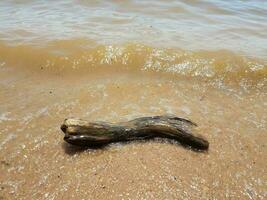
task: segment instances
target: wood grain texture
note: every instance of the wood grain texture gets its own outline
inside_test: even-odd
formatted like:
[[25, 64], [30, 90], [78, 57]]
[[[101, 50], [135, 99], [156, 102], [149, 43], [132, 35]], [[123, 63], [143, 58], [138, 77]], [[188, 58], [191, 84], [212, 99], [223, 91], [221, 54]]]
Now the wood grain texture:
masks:
[[156, 137], [173, 139], [179, 142], [183, 145], [189, 146], [195, 149], [203, 150], [207, 150], [209, 147], [209, 142], [201, 136], [192, 133], [192, 127], [197, 126], [197, 125], [189, 120], [173, 116], [155, 116], [151, 117], [145, 117], [137, 118], [133, 120], [126, 122], [117, 123], [97, 122], [89, 122], [84, 120], [76, 119], [65, 119], [64, 123], [61, 126], [61, 130], [65, 133], [64, 140], [69, 143], [74, 145], [91, 147], [96, 146], [106, 145], [110, 143], [117, 142], [139, 140], [155, 138]]

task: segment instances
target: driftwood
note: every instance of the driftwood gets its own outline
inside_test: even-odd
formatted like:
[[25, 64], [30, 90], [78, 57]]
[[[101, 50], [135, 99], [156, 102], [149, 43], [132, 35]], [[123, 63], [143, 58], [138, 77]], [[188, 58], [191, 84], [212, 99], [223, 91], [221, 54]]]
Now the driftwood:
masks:
[[133, 120], [126, 122], [118, 123], [114, 124], [105, 122], [90, 122], [78, 119], [65, 119], [64, 123], [62, 124], [61, 129], [65, 134], [64, 140], [69, 143], [74, 145], [83, 146], [87, 146], [89, 147], [106, 145], [113, 142], [140, 140], [158, 137], [163, 138], [168, 138], [173, 139], [179, 141], [183, 145], [190, 146], [195, 149], [203, 150], [207, 150], [209, 146], [209, 142], [202, 137], [191, 132], [192, 127], [197, 125], [189, 120], [177, 117], [169, 116], [155, 116], [153, 117], [145, 117], [137, 118]]

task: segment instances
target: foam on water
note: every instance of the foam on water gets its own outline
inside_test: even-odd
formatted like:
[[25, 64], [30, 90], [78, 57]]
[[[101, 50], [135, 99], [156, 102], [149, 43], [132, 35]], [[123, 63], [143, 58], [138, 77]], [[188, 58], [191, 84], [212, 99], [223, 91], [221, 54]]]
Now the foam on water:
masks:
[[[64, 41], [52, 43], [46, 47], [39, 48], [26, 45], [14, 46], [10, 46], [0, 43], [0, 51], [2, 59], [9, 66], [16, 67], [17, 70], [24, 70], [31, 71], [35, 73], [46, 72], [63, 74], [68, 73], [76, 74], [95, 73], [100, 70], [104, 72], [114, 71], [121, 72], [126, 71], [137, 72], [141, 71], [167, 74], [180, 76], [201, 78], [203, 80], [210, 80], [212, 84], [221, 87], [226, 83], [237, 84], [245, 89], [251, 87], [260, 88], [266, 86], [267, 78], [267, 65], [264, 60], [242, 56], [236, 54], [230, 51], [187, 51], [179, 49], [165, 49], [137, 44], [111, 45], [100, 45], [90, 48], [83, 48], [83, 46], [88, 46], [91, 42], [87, 40], [83, 40], [83, 45], [79, 46], [81, 41], [72, 40], [73, 44], [64, 46]], [[59, 52], [62, 54], [54, 53], [55, 48]], [[79, 47], [77, 50], [77, 44]]]

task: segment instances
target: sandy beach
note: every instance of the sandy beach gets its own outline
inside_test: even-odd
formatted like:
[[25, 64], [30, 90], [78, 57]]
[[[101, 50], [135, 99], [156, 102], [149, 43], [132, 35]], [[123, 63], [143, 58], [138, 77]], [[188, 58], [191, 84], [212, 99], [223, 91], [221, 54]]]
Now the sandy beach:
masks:
[[[204, 1], [200, 4], [193, 1], [174, 3], [159, 1], [138, 3], [134, 1], [117, 2], [117, 1], [106, 2], [60, 1], [51, 4], [28, 1], [22, 3], [0, 2], [0, 19], [0, 69], [0, 199], [177, 199], [267, 199], [267, 151], [266, 147], [267, 105], [267, 85], [266, 38], [262, 35], [267, 25], [259, 26], [261, 19], [267, 19], [264, 6], [256, 0], [239, 7], [235, 3], [222, 6], [223, 2]], [[210, 144], [209, 151], [199, 152], [182, 146], [176, 141], [161, 139], [123, 143], [115, 143], [99, 149], [87, 149], [77, 148], [63, 141], [64, 133], [59, 129], [65, 118], [71, 117], [95, 121], [121, 122], [138, 117], [167, 114], [174, 115], [191, 120], [198, 124], [197, 132], [206, 137]], [[212, 31], [219, 31], [223, 26], [226, 30], [216, 38], [212, 39]], [[201, 17], [193, 11], [201, 8], [205, 14]], [[245, 22], [251, 31], [246, 32], [242, 28]], [[240, 29], [228, 31], [233, 25], [239, 25]], [[214, 21], [221, 18], [225, 20], [224, 24]], [[199, 30], [196, 34], [190, 27], [194, 27]], [[46, 32], [36, 30], [41, 29], [47, 27]], [[7, 18], [13, 13], [14, 19]], [[150, 4], [151, 9], [143, 9]], [[45, 16], [40, 23], [43, 12]], [[204, 40], [197, 41], [198, 36]]]

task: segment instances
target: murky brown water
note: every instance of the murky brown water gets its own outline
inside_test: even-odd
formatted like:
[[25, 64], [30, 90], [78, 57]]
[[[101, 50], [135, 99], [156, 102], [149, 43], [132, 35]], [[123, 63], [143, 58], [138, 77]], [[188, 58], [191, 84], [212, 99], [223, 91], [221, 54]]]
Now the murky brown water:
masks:
[[[200, 1], [107, 1], [63, 1], [38, 3], [31, 1], [2, 1], [0, 5], [0, 193], [0, 199], [267, 199], [267, 152], [266, 147], [267, 107], [266, 18], [266, 3], [261, 1], [242, 2]], [[63, 141], [63, 133], [58, 129], [65, 118], [74, 117], [92, 120], [105, 120], [113, 122], [128, 120], [137, 117], [163, 114], [172, 114], [190, 119], [199, 125], [198, 131], [210, 141], [210, 148], [208, 152], [200, 153], [184, 148], [177, 143], [158, 139], [153, 141], [112, 144], [103, 149], [91, 149], [85, 150], [74, 148]]]

